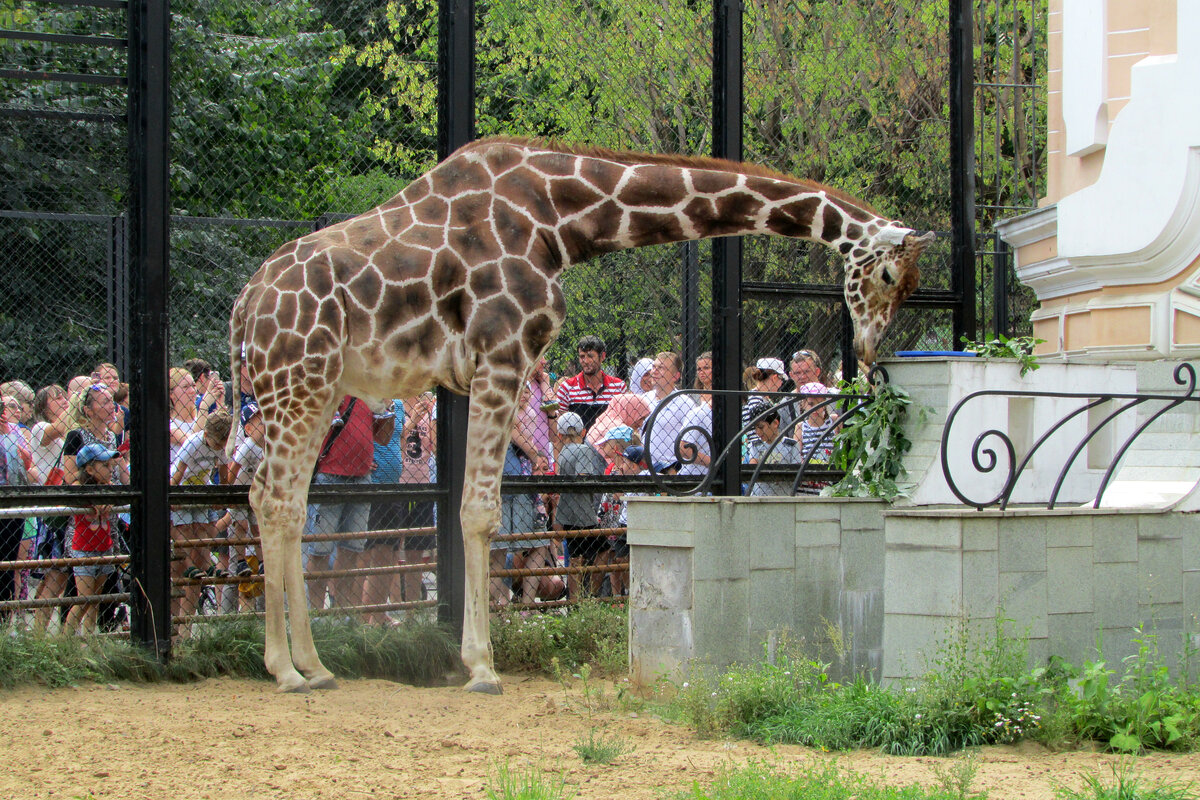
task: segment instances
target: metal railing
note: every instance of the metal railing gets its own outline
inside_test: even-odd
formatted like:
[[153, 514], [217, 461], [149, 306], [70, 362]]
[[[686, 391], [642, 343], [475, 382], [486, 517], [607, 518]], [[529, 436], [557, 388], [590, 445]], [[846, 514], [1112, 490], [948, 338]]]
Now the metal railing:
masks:
[[[1080, 457], [1097, 438], [1115, 430], [1118, 422], [1131, 420], [1126, 415], [1140, 410], [1144, 415], [1140, 421], [1133, 419], [1133, 429], [1097, 470], [1102, 472], [1092, 503], [1092, 508], [1099, 508], [1104, 495], [1123, 460], [1139, 437], [1166, 413], [1186, 403], [1200, 403], [1200, 396], [1196, 396], [1196, 370], [1191, 364], [1181, 363], [1174, 370], [1173, 379], [1181, 388], [1181, 394], [1065, 392], [982, 390], [968, 394], [951, 409], [942, 432], [940, 454], [942, 470], [950, 490], [965, 504], [980, 509], [995, 506], [1002, 510], [1008, 507], [1019, 482], [1037, 455], [1049, 455], [1054, 448], [1067, 455], [1057, 473], [1045, 506], [1054, 509], [1069, 475], [1078, 470]], [[970, 448], [970, 474], [963, 475], [956, 473], [950, 441], [961, 414], [969, 427], [975, 419], [972, 403], [988, 397], [1047, 399], [1078, 401], [1077, 405], [1053, 421], [1026, 447], [1018, 447], [1010, 431], [989, 427], [976, 436]], [[995, 495], [982, 498], [969, 496], [970, 485], [1004, 467], [1003, 483]], [[1070, 433], [1082, 426], [1083, 432], [1075, 438]], [[1142, 407], [1159, 402], [1161, 406]]]

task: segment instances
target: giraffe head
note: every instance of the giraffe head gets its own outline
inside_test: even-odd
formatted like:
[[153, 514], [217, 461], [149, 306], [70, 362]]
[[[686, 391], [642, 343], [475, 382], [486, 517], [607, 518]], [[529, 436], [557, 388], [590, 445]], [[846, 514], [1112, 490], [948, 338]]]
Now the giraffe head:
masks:
[[936, 238], [932, 231], [919, 235], [910, 229], [891, 222], [872, 236], [871, 247], [854, 249], [847, 257], [845, 297], [855, 328], [854, 346], [858, 360], [868, 367], [875, 362], [877, 345], [902, 304], [917, 287], [919, 276], [918, 259], [923, 250]]

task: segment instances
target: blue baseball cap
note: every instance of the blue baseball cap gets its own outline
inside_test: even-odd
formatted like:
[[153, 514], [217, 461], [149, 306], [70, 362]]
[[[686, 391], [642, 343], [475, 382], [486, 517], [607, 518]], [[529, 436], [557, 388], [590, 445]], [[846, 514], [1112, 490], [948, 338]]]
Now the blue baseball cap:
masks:
[[260, 413], [260, 409], [257, 403], [252, 401], [247, 401], [242, 404], [240, 415], [241, 423], [244, 426], [251, 418]]
[[76, 454], [76, 463], [77, 467], [82, 468], [94, 461], [105, 462], [120, 455], [117, 451], [109, 449], [103, 445], [94, 442], [83, 446]]

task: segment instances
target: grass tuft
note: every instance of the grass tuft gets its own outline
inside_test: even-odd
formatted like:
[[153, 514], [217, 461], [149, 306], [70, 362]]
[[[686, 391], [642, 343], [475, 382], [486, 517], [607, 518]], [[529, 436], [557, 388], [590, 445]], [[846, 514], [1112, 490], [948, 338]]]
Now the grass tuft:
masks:
[[497, 764], [491, 771], [485, 789], [485, 796], [490, 800], [569, 800], [576, 795], [576, 791], [568, 787], [563, 775], [549, 776], [538, 766], [532, 765], [522, 769], [513, 769], [507, 761]]
[[[255, 619], [218, 619], [195, 627], [193, 635], [177, 644], [168, 663], [162, 665], [150, 652], [126, 639], [114, 637], [79, 637], [15, 631], [0, 637], [0, 686], [7, 688], [25, 684], [41, 684], [53, 687], [89, 682], [148, 682], [160, 680], [184, 682], [220, 676], [265, 679], [263, 623]], [[317, 621], [313, 627], [315, 643], [324, 663], [336, 674], [347, 677], [373, 677], [418, 684], [440, 683], [458, 664], [457, 646], [446, 631], [429, 621], [413, 620], [399, 626], [370, 626], [353, 623]]]
[[1123, 759], [1120, 763], [1108, 765], [1112, 775], [1109, 781], [1094, 773], [1081, 775], [1082, 785], [1077, 789], [1062, 786], [1056, 787], [1055, 796], [1060, 800], [1197, 800], [1200, 796], [1193, 791], [1193, 783], [1161, 782], [1150, 784], [1144, 783], [1141, 775], [1134, 772], [1132, 761]]
[[573, 745], [573, 749], [585, 763], [610, 764], [622, 756], [632, 752], [634, 748], [631, 743], [619, 736], [614, 735], [597, 734], [596, 728], [590, 728], [586, 736], [581, 736]]

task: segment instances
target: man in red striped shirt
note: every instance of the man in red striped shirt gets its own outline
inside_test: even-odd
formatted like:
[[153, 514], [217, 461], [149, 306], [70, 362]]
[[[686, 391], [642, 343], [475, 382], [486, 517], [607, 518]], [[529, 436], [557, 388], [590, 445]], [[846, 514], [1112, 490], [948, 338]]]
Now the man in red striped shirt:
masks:
[[576, 346], [581, 369], [580, 373], [563, 381], [558, 390], [559, 413], [570, 411], [579, 414], [587, 429], [595, 420], [608, 406], [613, 397], [626, 391], [625, 381], [603, 372], [602, 365], [607, 355], [605, 342], [597, 336], [589, 335], [581, 338]]

